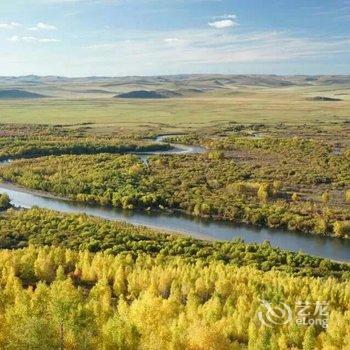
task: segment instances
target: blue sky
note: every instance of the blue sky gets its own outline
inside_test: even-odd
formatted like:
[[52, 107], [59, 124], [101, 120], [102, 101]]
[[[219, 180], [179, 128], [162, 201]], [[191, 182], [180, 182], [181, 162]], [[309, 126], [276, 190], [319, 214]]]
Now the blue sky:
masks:
[[0, 75], [24, 75], [28, 74], [78, 76], [99, 75], [104, 76], [179, 74], [183, 73], [288, 74], [350, 74], [350, 0], [287, 0], [83, 0], [0, 0]]

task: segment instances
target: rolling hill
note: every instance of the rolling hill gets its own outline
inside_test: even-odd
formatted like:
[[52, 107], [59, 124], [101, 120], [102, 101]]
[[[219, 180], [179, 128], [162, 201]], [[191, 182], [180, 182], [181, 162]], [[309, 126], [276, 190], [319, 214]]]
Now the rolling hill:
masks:
[[137, 90], [136, 91], [132, 91], [130, 92], [124, 93], [114, 96], [116, 98], [124, 98], [135, 99], [133, 98], [142, 99], [154, 99], [169, 98], [165, 94], [157, 92], [157, 91]]
[[42, 95], [37, 93], [29, 92], [24, 90], [14, 89], [3, 89], [5, 90], [0, 90], [0, 99], [30, 99], [45, 98], [49, 96]]

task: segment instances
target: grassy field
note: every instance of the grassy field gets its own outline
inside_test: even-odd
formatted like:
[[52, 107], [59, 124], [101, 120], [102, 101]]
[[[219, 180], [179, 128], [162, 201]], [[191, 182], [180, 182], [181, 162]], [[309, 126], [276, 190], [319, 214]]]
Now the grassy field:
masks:
[[320, 122], [336, 123], [350, 120], [350, 98], [346, 95], [342, 95], [342, 101], [318, 101], [312, 100], [312, 96], [325, 94], [324, 87], [260, 88], [245, 87], [234, 91], [217, 91], [194, 97], [189, 97], [153, 100], [127, 100], [108, 98], [65, 98], [22, 100], [0, 100], [0, 122], [5, 123], [67, 124], [92, 123], [94, 127], [110, 130], [115, 128], [140, 129], [160, 129], [164, 131], [184, 131], [234, 122], [245, 124], [254, 123], [274, 124], [279, 123], [295, 124], [299, 125], [305, 123], [316, 124]]

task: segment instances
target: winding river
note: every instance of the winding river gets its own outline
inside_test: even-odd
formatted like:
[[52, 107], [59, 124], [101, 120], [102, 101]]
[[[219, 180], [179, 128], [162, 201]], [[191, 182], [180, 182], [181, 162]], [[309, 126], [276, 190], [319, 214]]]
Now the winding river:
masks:
[[[350, 240], [304, 234], [278, 229], [258, 228], [246, 225], [239, 225], [228, 222], [216, 221], [212, 219], [199, 219], [185, 214], [160, 212], [129, 211], [113, 208], [89, 205], [61, 199], [39, 191], [28, 190], [12, 184], [0, 183], [0, 192], [9, 194], [13, 206], [28, 208], [35, 206], [67, 213], [83, 213], [110, 220], [124, 221], [133, 224], [146, 226], [166, 231], [177, 232], [199, 238], [217, 240], [229, 240], [240, 238], [247, 242], [255, 242], [260, 243], [268, 240], [273, 246], [296, 252], [301, 251], [308, 254], [340, 261], [350, 262]], [[146, 163], [149, 156], [153, 154], [177, 154], [200, 153], [206, 152], [204, 148], [179, 145], [173, 145], [172, 150], [145, 153], [138, 156]], [[159, 136], [156, 142], [162, 142], [165, 136]], [[3, 161], [2, 165], [7, 166]]]

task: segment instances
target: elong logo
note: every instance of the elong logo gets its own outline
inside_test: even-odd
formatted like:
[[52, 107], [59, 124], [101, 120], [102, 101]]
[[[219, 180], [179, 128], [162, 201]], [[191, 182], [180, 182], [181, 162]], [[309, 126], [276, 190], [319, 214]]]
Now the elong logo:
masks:
[[257, 315], [260, 323], [267, 327], [271, 328], [275, 326], [288, 324], [294, 319], [296, 324], [300, 326], [318, 325], [326, 329], [328, 325], [328, 303], [323, 301], [317, 301], [314, 303], [307, 301], [298, 301], [295, 305], [294, 313], [290, 306], [283, 302], [273, 306], [272, 303], [265, 300], [261, 300], [261, 304], [265, 310], [257, 312]]

